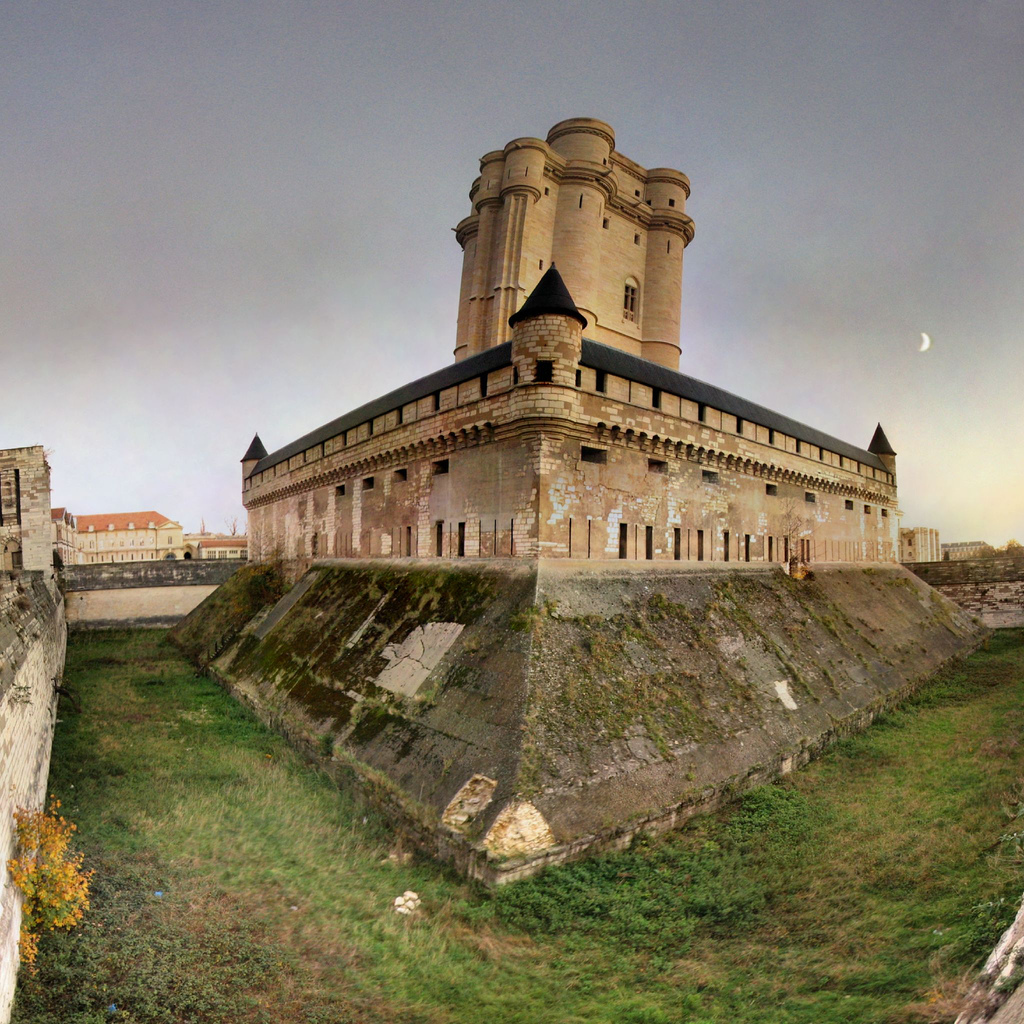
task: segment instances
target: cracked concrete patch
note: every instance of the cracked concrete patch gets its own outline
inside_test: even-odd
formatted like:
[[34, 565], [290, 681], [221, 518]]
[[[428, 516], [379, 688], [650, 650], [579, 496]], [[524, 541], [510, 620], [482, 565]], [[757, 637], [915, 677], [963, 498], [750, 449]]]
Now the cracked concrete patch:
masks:
[[415, 628], [401, 644], [387, 644], [380, 654], [391, 663], [373, 680], [376, 685], [393, 692], [408, 696], [414, 696], [465, 627], [462, 623], [429, 623]]

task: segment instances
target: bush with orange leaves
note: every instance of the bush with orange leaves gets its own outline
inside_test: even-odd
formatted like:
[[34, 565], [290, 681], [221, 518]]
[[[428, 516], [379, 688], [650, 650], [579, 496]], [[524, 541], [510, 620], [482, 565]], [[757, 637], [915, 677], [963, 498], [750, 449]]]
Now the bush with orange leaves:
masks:
[[14, 813], [19, 855], [6, 863], [13, 881], [24, 895], [19, 946], [21, 963], [33, 970], [40, 935], [47, 931], [60, 928], [69, 929], [79, 922], [89, 905], [89, 886], [93, 871], [82, 871], [83, 854], [69, 852], [69, 844], [76, 826], [58, 814], [61, 802], [52, 798], [49, 811], [19, 809]]

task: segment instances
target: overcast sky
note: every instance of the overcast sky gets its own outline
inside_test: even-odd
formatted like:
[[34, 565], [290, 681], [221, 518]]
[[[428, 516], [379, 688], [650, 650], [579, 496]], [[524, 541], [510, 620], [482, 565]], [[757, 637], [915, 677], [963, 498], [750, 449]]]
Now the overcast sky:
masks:
[[[52, 450], [53, 502], [79, 513], [156, 509], [192, 529], [241, 516], [239, 460], [256, 429], [270, 451], [371, 398], [452, 361], [462, 254], [450, 228], [470, 212], [468, 194], [481, 154], [572, 116], [596, 116], [614, 125], [618, 150], [645, 166], [675, 166], [690, 176], [696, 237], [685, 253], [681, 369], [864, 447], [880, 419], [897, 452], [902, 525], [938, 527], [944, 541], [1024, 539], [1024, 4], [1021, 0], [697, 3], [552, 3], [159, 2], [3, 0], [0, 14], [0, 448], [39, 443]], [[933, 336], [932, 350], [919, 353], [921, 331]]]

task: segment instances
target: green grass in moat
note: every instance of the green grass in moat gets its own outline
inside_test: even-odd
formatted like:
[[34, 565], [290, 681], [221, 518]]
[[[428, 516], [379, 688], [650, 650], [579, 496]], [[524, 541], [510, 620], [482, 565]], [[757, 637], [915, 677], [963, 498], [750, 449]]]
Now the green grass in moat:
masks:
[[[83, 927], [42, 941], [37, 975], [21, 974], [15, 1024], [242, 1022], [531, 1022], [711, 1022], [812, 1024], [943, 1020], [957, 989], [1012, 915], [1022, 882], [1021, 864], [1001, 835], [1024, 827], [1010, 817], [1024, 805], [1024, 631], [1003, 631], [961, 668], [928, 687], [917, 699], [779, 786], [763, 787], [730, 811], [696, 820], [679, 833], [487, 894], [427, 861], [401, 866], [387, 860], [395, 840], [386, 823], [351, 794], [340, 792], [209, 680], [196, 676], [159, 631], [77, 634], [69, 647], [67, 679], [84, 704], [81, 715], [62, 702], [50, 786], [79, 828], [78, 844], [95, 870], [93, 906]], [[412, 921], [394, 916], [389, 905], [406, 888], [423, 897], [423, 913]]]

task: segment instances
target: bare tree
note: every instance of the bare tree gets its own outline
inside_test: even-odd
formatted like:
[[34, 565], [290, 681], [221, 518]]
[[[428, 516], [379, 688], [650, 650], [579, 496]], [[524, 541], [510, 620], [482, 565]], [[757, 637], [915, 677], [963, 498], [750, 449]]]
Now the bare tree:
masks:
[[225, 524], [228, 529], [230, 536], [236, 536], [238, 533], [238, 519], [236, 515], [235, 517], [230, 517], [225, 520]]

